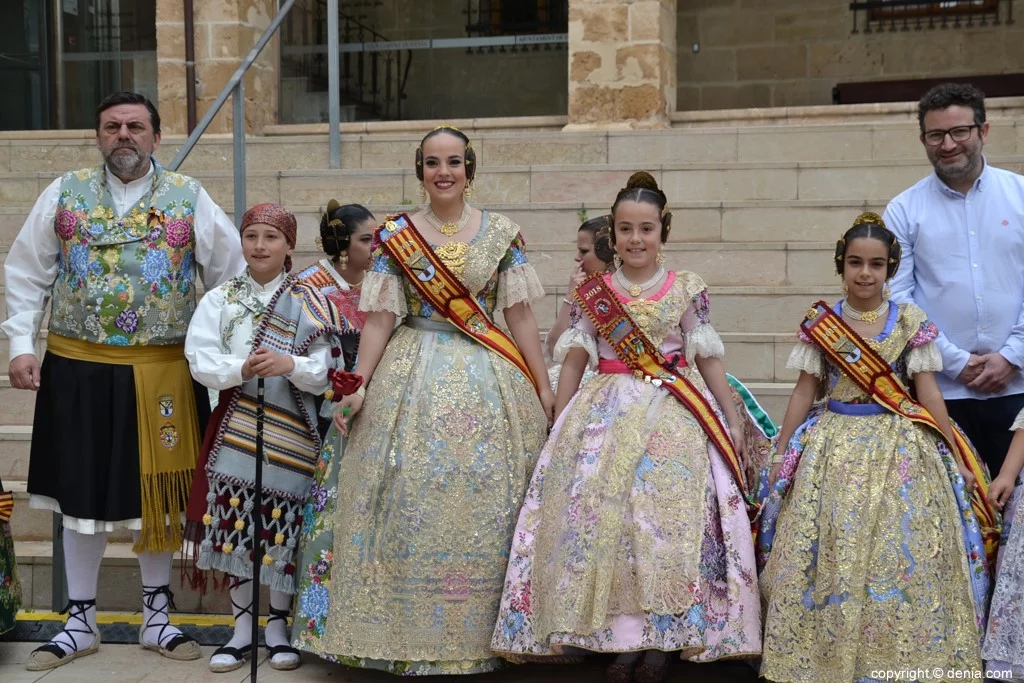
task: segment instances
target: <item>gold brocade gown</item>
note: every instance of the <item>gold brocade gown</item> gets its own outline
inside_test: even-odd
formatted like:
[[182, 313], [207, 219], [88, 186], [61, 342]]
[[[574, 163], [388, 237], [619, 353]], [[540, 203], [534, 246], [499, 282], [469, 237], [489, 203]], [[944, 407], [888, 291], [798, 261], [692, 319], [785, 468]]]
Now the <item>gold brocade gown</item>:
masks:
[[[793, 482], [778, 514], [770, 555], [760, 578], [765, 618], [762, 676], [770, 681], [839, 683], [874, 679], [883, 671], [975, 671], [981, 668], [980, 643], [984, 597], [979, 610], [972, 582], [988, 580], [976, 575], [982, 566], [980, 548], [968, 546], [968, 538], [981, 539], [968, 507], [964, 513], [963, 484], [949, 451], [934, 432], [888, 411], [858, 416], [849, 404], [867, 404], [866, 413], [876, 404], [826, 360], [805, 336], [790, 358], [790, 367], [825, 376], [833, 403], [817, 418], [813, 418], [791, 441], [786, 463], [799, 456], [799, 465], [784, 464], [780, 476]], [[914, 372], [941, 370], [941, 358], [933, 342], [938, 332], [916, 305], [893, 305], [885, 331], [871, 343], [905, 383]]]
[[[380, 248], [363, 285], [361, 309], [390, 311], [407, 318], [394, 332], [367, 389], [365, 403], [354, 424], [339, 464], [330, 603], [322, 644], [324, 656], [350, 665], [376, 668], [403, 675], [474, 673], [492, 670], [498, 663], [490, 648], [513, 530], [530, 475], [547, 434], [547, 420], [532, 384], [515, 366], [446, 323], [402, 276], [397, 264]], [[543, 295], [543, 288], [527, 259], [518, 226], [502, 215], [484, 212], [481, 230], [469, 244], [445, 245], [434, 250], [490, 313]]]

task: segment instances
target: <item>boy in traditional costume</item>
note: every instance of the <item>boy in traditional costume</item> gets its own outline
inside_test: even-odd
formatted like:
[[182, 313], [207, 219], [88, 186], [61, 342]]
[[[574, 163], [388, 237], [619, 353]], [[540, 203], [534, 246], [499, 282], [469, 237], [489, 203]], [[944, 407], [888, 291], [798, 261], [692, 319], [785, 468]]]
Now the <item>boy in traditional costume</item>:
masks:
[[295, 217], [277, 204], [260, 204], [248, 210], [242, 218], [241, 237], [248, 270], [205, 295], [189, 328], [185, 351], [194, 377], [209, 388], [224, 391], [208, 430], [200, 463], [205, 467], [194, 480], [189, 514], [190, 522], [201, 521], [205, 529], [198, 551], [198, 568], [224, 571], [233, 577], [231, 592], [236, 632], [229, 643], [215, 651], [209, 664], [212, 672], [226, 672], [239, 668], [251, 653], [252, 568], [257, 539], [253, 538], [255, 443], [258, 379], [265, 378], [264, 465], [261, 514], [263, 554], [259, 582], [270, 586], [270, 616], [265, 635], [271, 667], [292, 670], [300, 664], [298, 652], [289, 646], [285, 627], [296, 585], [296, 547], [303, 523], [301, 512], [310, 488], [321, 443], [314, 400], [330, 388], [329, 370], [341, 365], [341, 338], [348, 326], [317, 288], [289, 274], [291, 254], [297, 241]]

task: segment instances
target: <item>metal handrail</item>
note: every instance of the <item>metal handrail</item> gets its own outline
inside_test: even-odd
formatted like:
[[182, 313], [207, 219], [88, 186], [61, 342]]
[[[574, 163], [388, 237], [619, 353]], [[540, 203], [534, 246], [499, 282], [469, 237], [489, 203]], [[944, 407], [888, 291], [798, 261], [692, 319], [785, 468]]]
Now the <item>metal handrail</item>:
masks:
[[[229, 97], [233, 95], [233, 159], [234, 181], [234, 216], [236, 225], [240, 225], [241, 217], [246, 207], [245, 144], [246, 125], [245, 120], [244, 76], [281, 25], [285, 17], [295, 4], [295, 0], [285, 0], [275, 17], [246, 56], [168, 166], [169, 170], [176, 171], [187, 157]], [[331, 48], [336, 54], [338, 49], [336, 41]]]

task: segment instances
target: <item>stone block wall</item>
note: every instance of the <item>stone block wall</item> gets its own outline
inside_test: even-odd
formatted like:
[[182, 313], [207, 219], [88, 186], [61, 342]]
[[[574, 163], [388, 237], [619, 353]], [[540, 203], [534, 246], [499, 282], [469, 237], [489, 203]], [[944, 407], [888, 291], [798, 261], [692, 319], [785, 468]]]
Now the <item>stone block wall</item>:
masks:
[[[194, 32], [196, 67], [197, 122], [201, 119], [272, 19], [276, 10], [275, 0], [194, 0]], [[157, 10], [156, 16], [159, 100], [158, 104], [165, 134], [187, 133], [185, 46], [185, 32], [182, 0], [156, 0]], [[277, 123], [278, 97], [278, 38], [274, 37], [247, 73], [244, 84], [246, 103], [246, 121], [248, 132], [258, 132], [266, 125]], [[232, 103], [229, 98], [207, 131], [214, 133], [231, 132], [233, 123]]]
[[[853, 17], [846, 0], [679, 0], [677, 17], [678, 71], [677, 110], [695, 110], [816, 105], [831, 104], [833, 86], [842, 82], [926, 78], [1018, 72], [1024, 64], [1024, 23], [940, 29], [852, 33]], [[693, 52], [693, 44], [699, 44], [699, 52]]]
[[569, 80], [569, 122], [574, 127], [613, 127], [648, 128], [665, 127], [676, 100], [676, 47], [675, 26], [672, 19], [676, 11], [676, 0], [569, 0], [570, 75]]

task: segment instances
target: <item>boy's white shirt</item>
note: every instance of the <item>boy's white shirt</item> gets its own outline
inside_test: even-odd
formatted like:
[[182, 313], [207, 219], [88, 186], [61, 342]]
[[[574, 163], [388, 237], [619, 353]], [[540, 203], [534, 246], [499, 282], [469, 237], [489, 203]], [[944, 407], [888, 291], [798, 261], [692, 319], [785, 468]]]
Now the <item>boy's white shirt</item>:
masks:
[[[185, 353], [193, 377], [204, 386], [217, 391], [243, 385], [242, 367], [250, 352], [255, 330], [253, 317], [243, 306], [227, 303], [224, 284], [206, 294], [200, 301], [190, 323], [185, 343]], [[321, 396], [331, 386], [326, 372], [330, 366], [331, 352], [330, 344], [324, 336], [312, 343], [305, 356], [291, 356], [294, 363], [294, 370], [285, 377], [301, 391]], [[276, 279], [262, 286], [249, 278], [257, 297], [263, 304], [268, 304], [286, 275], [283, 271]], [[225, 341], [224, 331], [229, 322], [235, 323], [231, 337]]]

